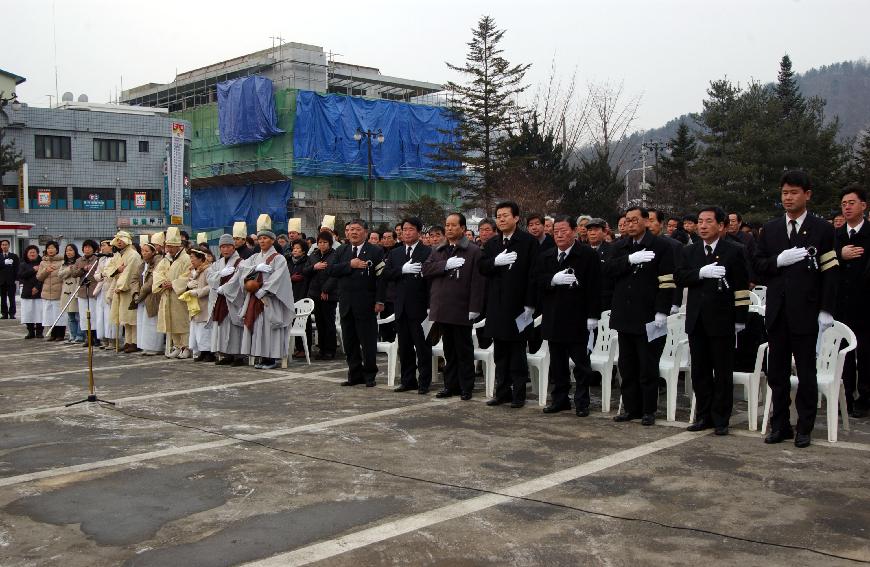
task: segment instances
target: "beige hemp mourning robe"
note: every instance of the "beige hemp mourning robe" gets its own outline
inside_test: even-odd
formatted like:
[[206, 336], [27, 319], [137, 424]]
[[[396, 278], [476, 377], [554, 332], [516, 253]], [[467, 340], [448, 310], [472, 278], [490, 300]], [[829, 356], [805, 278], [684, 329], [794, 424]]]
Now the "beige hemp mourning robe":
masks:
[[[173, 260], [168, 253], [156, 267], [153, 278], [152, 292], [161, 295], [157, 326], [158, 332], [176, 334], [188, 334], [190, 319], [186, 305], [178, 296], [186, 291], [191, 265], [189, 257], [186, 251], [182, 249]], [[166, 281], [172, 282], [172, 287], [165, 290], [160, 286]]]

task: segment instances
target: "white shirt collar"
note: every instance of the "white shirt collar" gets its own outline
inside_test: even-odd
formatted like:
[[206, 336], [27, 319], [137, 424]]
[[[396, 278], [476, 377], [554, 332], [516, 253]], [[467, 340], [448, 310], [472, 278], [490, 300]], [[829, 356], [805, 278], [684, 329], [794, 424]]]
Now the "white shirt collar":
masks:
[[[799, 218], [795, 219], [797, 224], [796, 230], [800, 231], [809, 211], [805, 210], [803, 214]], [[786, 213], [786, 222], [787, 236], [791, 230], [791, 218]]]
[[706, 246], [710, 246], [712, 249], [714, 253], [719, 242], [719, 238], [718, 238], [710, 244], [706, 244], [708, 243], [702, 241], [705, 248], [704, 247], [706, 253]]
[[848, 223], [847, 223], [846, 227], [847, 235], [851, 230], [855, 230], [856, 233], [859, 233], [865, 221], [862, 217], [861, 221], [857, 225], [853, 227], [848, 225]]
[[[572, 242], [572, 243], [564, 252], [566, 257], [569, 255], [573, 247], [576, 243], [576, 240]], [[557, 258], [563, 251], [559, 249], [557, 248]]]
[[[419, 242], [419, 238], [414, 244], [410, 245], [411, 253], [412, 255], [413, 253], [420, 241]], [[406, 253], [409, 246], [405, 244], [403, 244], [403, 247], [404, 245]]]

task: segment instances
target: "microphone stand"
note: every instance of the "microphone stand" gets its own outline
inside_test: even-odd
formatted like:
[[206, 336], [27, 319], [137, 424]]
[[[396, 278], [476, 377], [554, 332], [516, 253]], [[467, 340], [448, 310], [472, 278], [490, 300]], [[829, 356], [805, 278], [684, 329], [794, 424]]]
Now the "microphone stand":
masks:
[[[75, 405], [87, 402], [99, 402], [114, 405], [116, 403], [101, 399], [96, 396], [93, 368], [93, 348], [92, 339], [93, 335], [91, 327], [90, 294], [87, 288], [90, 283], [90, 278], [94, 270], [100, 264], [97, 258], [93, 265], [85, 275], [75, 292], [72, 294], [71, 299], [77, 296], [78, 290], [85, 286], [86, 293], [86, 316], [87, 330], [88, 352], [88, 382], [89, 392], [87, 397], [81, 400], [65, 404], [65, 408]], [[70, 305], [68, 300], [67, 305]]]

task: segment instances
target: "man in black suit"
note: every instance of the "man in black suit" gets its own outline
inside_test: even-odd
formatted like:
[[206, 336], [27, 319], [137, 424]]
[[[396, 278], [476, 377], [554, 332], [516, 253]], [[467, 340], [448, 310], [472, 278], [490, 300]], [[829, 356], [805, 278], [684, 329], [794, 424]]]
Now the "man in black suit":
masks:
[[531, 213], [526, 220], [526, 226], [528, 233], [536, 239], [540, 246], [539, 253], [555, 247], [554, 237], [545, 232], [545, 218], [541, 215], [537, 213]]
[[[674, 271], [676, 272], [682, 259], [682, 251], [684, 244], [679, 241], [668, 236], [665, 230], [665, 219], [663, 214], [660, 210], [648, 208], [649, 215], [648, 228], [653, 235], [661, 238], [671, 247], [674, 257]], [[677, 285], [672, 294], [672, 303], [669, 314], [673, 314], [678, 313], [683, 300], [683, 288]], [[664, 340], [660, 344], [663, 351], [664, 345]]]
[[[587, 241], [592, 250], [596, 252], [599, 258], [602, 268], [610, 254], [612, 244], [605, 241], [605, 231], [607, 224], [604, 219], [598, 218], [592, 218], [587, 224]], [[602, 276], [600, 280], [601, 296], [601, 300], [600, 304], [602, 311], [610, 309], [612, 298], [613, 288], [610, 280]]]
[[485, 334], [493, 339], [496, 377], [495, 396], [487, 402], [490, 407], [510, 402], [512, 408], [524, 407], [529, 372], [526, 355], [526, 342], [530, 325], [519, 330], [516, 320], [520, 315], [532, 317], [535, 310], [535, 292], [531, 277], [540, 247], [537, 240], [517, 227], [520, 216], [518, 204], [508, 201], [496, 204], [496, 221], [500, 235], [489, 240], [483, 247], [480, 263], [480, 273], [487, 278]]
[[719, 236], [728, 218], [720, 207], [709, 207], [701, 210], [698, 216], [698, 232], [702, 241], [685, 247], [682, 252], [682, 261], [675, 274], [676, 284], [688, 288], [687, 308], [685, 326], [688, 334], [692, 368], [692, 381], [697, 403], [696, 420], [688, 426], [688, 431], [699, 431], [713, 427], [716, 435], [727, 435], [733, 403], [734, 335], [745, 329], [749, 305], [748, 274], [743, 252], [739, 246]]
[[[768, 222], [763, 227], [754, 258], [754, 271], [767, 282], [766, 322], [769, 347], [767, 380], [772, 392], [771, 432], [765, 437], [765, 443], [778, 443], [794, 437], [795, 447], [809, 447], [817, 409], [816, 345], [819, 332], [833, 324], [839, 268], [834, 245], [834, 228], [823, 219], [808, 214], [807, 204], [812, 194], [810, 177], [802, 171], [785, 172], [780, 180], [781, 200], [787, 214]], [[792, 357], [795, 361], [799, 383], [795, 400], [798, 416], [796, 435], [790, 424], [790, 381]]]
[[587, 347], [588, 335], [596, 329], [601, 311], [600, 306], [600, 281], [601, 263], [596, 253], [588, 246], [576, 241], [576, 222], [573, 217], [562, 215], [554, 219], [554, 235], [556, 247], [541, 253], [538, 258], [534, 271], [539, 295], [542, 301], [542, 317], [541, 328], [543, 338], [548, 341], [550, 356], [550, 379], [553, 385], [550, 403], [542, 412], [549, 414], [572, 409], [569, 399], [570, 381], [569, 360], [573, 360], [575, 383], [574, 404], [576, 415], [583, 418], [589, 415], [589, 384], [592, 371]]
[[384, 252], [382, 247], [367, 242], [368, 228], [366, 221], [355, 219], [346, 225], [345, 231], [349, 242], [337, 250], [335, 262], [328, 266], [327, 273], [338, 281], [339, 291], [339, 308], [342, 331], [342, 339], [348, 365], [348, 379], [341, 386], [352, 386], [364, 383], [368, 387], [373, 387], [378, 370], [376, 358], [377, 350], [377, 315], [383, 308], [383, 304], [376, 304], [377, 282], [384, 268]]
[[665, 239], [652, 235], [647, 228], [649, 213], [644, 207], [633, 207], [626, 211], [625, 229], [626, 237], [615, 243], [610, 257], [605, 263], [605, 276], [613, 281], [614, 289], [611, 314], [611, 328], [618, 331], [619, 353], [619, 372], [622, 378], [621, 392], [625, 412], [614, 417], [615, 422], [623, 422], [640, 418], [642, 425], [654, 426], [658, 395], [659, 361], [665, 337], [658, 337], [650, 343], [646, 328], [647, 324], [662, 332], [665, 328], [676, 286], [674, 279], [674, 251]]
[[0, 241], [0, 306], [2, 306], [2, 319], [15, 319], [16, 309], [16, 302], [15, 302], [19, 261], [18, 256], [10, 251], [10, 240], [4, 239]]
[[691, 214], [684, 215], [682, 220], [683, 224], [683, 228], [689, 237], [689, 243], [694, 244], [701, 241], [700, 237], [697, 230], [698, 219], [697, 215]]
[[[422, 267], [432, 250], [420, 241], [420, 235], [423, 229], [421, 220], [415, 216], [402, 220], [402, 229], [400, 234], [401, 244], [392, 249], [387, 255], [384, 273], [378, 284], [379, 301], [383, 302], [387, 283], [392, 283], [395, 291], [394, 308], [396, 325], [398, 333], [398, 349], [401, 371], [401, 383], [394, 391], [399, 392], [415, 390], [422, 395], [428, 393], [431, 383], [431, 365], [432, 349], [426, 338], [421, 324], [426, 317], [429, 299], [428, 283], [422, 278]], [[419, 381], [416, 375], [419, 370]]]
[[870, 407], [870, 292], [870, 231], [870, 225], [863, 220], [867, 206], [865, 189], [856, 183], [846, 187], [841, 193], [841, 208], [845, 222], [835, 233], [836, 248], [840, 269], [835, 318], [850, 327], [857, 337], [857, 349], [846, 355], [842, 376], [849, 415], [855, 418], [865, 417]]

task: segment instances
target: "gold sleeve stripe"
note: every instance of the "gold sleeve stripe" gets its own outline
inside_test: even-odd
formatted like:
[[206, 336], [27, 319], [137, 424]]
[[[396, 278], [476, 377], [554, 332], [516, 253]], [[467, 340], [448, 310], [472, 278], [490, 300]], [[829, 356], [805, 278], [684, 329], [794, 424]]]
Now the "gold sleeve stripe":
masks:
[[750, 298], [750, 294], [749, 290], [738, 290], [734, 292], [734, 295], [735, 299], [746, 299]]
[[836, 252], [834, 251], [830, 251], [821, 255], [820, 260], [821, 263], [824, 263], [836, 258]]
[[659, 285], [659, 289], [676, 289], [676, 287], [677, 287], [675, 283], [660, 283]]
[[734, 302], [735, 307], [748, 306], [749, 306], [751, 302], [747, 299], [748, 300], [739, 300]]
[[674, 274], [666, 274], [664, 275], [658, 276], [658, 279], [660, 283], [666, 282], [670, 282], [674, 280], [673, 275]]
[[835, 258], [834, 260], [824, 263], [821, 267], [821, 271], [825, 271], [828, 269], [839, 265], [839, 263]]

